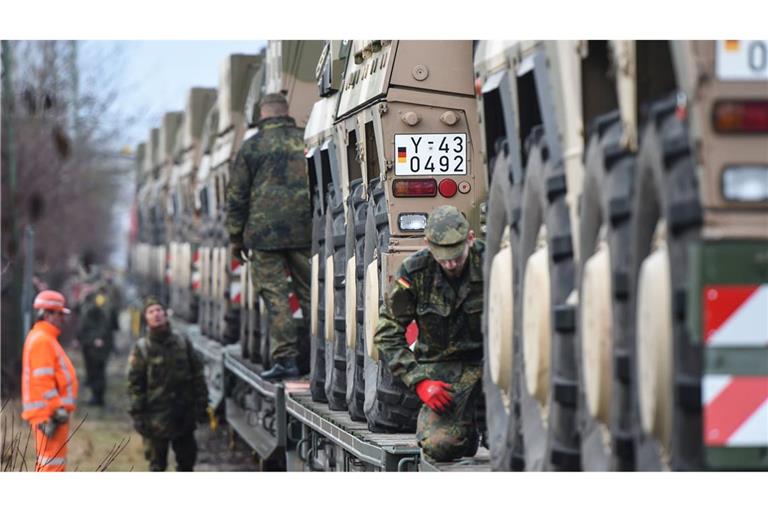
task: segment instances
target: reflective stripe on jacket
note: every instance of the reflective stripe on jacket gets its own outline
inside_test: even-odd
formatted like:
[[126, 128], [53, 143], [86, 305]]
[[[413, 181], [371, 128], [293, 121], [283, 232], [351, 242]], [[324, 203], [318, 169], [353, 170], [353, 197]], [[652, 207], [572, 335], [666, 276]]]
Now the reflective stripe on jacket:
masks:
[[63, 407], [70, 412], [74, 410], [78, 389], [78, 383], [74, 367], [58, 341], [60, 330], [48, 321], [37, 321], [28, 334], [24, 344], [22, 363], [22, 418], [34, 424], [47, 420], [57, 408]]

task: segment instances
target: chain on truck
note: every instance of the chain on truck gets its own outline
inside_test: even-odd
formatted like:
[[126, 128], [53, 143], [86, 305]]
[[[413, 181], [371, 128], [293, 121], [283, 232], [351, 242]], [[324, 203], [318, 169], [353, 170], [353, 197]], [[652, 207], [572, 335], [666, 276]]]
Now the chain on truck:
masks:
[[[766, 41], [476, 41], [349, 41], [271, 41], [261, 57], [232, 56], [223, 64], [217, 102], [205, 115], [194, 113], [193, 89], [175, 150], [176, 171], [172, 171], [167, 140], [173, 127], [168, 116], [140, 150], [138, 199], [140, 228], [132, 265], [145, 291], [169, 293], [183, 328], [205, 358], [212, 404], [261, 459], [265, 468], [352, 471], [387, 470], [564, 470], [755, 469], [768, 468], [768, 243], [768, 156], [765, 152], [768, 112]], [[413, 433], [420, 400], [391, 376], [372, 344], [379, 306], [399, 264], [422, 245], [423, 229], [430, 210], [443, 203], [457, 206], [486, 240], [484, 337], [487, 449], [453, 463], [434, 464], [421, 456]], [[225, 174], [242, 141], [253, 133], [260, 95], [284, 92], [297, 125], [305, 127], [306, 155], [313, 214], [310, 317], [304, 337], [309, 378], [276, 384], [260, 380], [258, 372], [269, 365], [269, 319], [254, 292], [248, 272], [230, 261], [223, 229]], [[181, 205], [182, 219], [168, 219], [167, 198], [179, 186], [198, 195]], [[291, 295], [294, 318], [304, 326], [304, 313]], [[165, 283], [166, 243], [174, 270]], [[415, 323], [407, 333], [408, 344], [419, 343]], [[171, 195], [172, 213], [182, 201]], [[194, 219], [185, 230], [183, 216]]]

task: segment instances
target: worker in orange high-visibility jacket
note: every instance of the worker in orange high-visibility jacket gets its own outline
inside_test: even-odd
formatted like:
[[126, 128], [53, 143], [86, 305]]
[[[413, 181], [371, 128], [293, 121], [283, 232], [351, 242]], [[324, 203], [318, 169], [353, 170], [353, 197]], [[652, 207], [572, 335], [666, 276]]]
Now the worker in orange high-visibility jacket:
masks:
[[62, 471], [66, 470], [67, 447], [70, 417], [75, 408], [78, 389], [78, 383], [74, 367], [58, 341], [61, 329], [70, 310], [66, 308], [66, 301], [61, 293], [51, 290], [46, 290], [39, 293], [34, 300], [33, 307], [36, 311], [37, 321], [27, 336], [24, 344], [22, 366], [22, 418], [28, 421], [34, 432], [36, 443], [36, 471]]

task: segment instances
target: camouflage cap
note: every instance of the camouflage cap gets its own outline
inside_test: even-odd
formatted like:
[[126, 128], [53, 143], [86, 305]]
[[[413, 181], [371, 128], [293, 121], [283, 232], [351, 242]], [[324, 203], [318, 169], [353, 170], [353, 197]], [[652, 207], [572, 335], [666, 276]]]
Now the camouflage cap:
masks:
[[144, 314], [148, 308], [154, 305], [160, 305], [164, 310], [166, 309], [164, 304], [157, 298], [153, 296], [150, 296], [145, 299], [142, 310], [142, 314]]
[[287, 99], [283, 94], [279, 93], [271, 93], [263, 96], [259, 102], [259, 106], [263, 106], [267, 104], [282, 104], [287, 106]]
[[438, 260], [450, 260], [458, 258], [462, 254], [469, 231], [469, 224], [465, 217], [455, 206], [444, 205], [435, 209], [429, 216], [425, 229], [425, 235], [432, 253]]

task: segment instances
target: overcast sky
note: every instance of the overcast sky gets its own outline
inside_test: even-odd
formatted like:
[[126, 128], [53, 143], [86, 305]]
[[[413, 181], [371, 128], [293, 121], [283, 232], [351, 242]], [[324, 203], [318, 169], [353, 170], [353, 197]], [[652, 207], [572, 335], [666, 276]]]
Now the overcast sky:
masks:
[[162, 114], [167, 111], [183, 110], [187, 91], [194, 86], [218, 87], [220, 63], [230, 54], [237, 53], [256, 54], [265, 46], [266, 41], [86, 41], [81, 44], [80, 59], [82, 65], [88, 66], [87, 60], [110, 54], [111, 64], [107, 67], [117, 87], [118, 95], [116, 109], [124, 116], [137, 116], [137, 122], [126, 132], [126, 140], [118, 142], [117, 146], [129, 145], [133, 147], [146, 139], [150, 129], [159, 125]]

